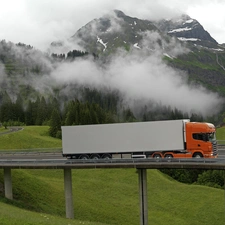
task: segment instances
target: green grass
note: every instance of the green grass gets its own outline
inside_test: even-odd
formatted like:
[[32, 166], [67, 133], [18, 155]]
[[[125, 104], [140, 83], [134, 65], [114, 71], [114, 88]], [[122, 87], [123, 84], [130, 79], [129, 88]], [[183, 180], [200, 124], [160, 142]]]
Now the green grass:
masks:
[[0, 133], [6, 132], [10, 129], [5, 129], [5, 128], [1, 126], [0, 129]]
[[59, 225], [88, 225], [105, 225], [107, 224], [84, 221], [76, 220], [69, 220], [58, 216], [48, 215], [50, 214], [32, 212], [27, 210], [24, 210], [6, 203], [0, 202], [0, 208], [1, 206], [0, 215], [0, 224], [3, 225], [46, 225], [50, 224]]
[[19, 151], [22, 149], [27, 149], [48, 148], [60, 148], [62, 147], [62, 143], [60, 139], [56, 139], [49, 136], [48, 135], [48, 131], [49, 127], [47, 126], [30, 126], [26, 127], [26, 125], [23, 130], [18, 132], [8, 134], [0, 136], [0, 144], [1, 142], [0, 148], [0, 152], [1, 150], [18, 149]]
[[217, 140], [225, 140], [225, 127], [221, 127], [216, 129], [216, 134]]
[[[74, 210], [75, 220], [71, 220], [65, 219], [65, 208], [63, 170], [24, 170], [16, 169], [12, 171], [13, 192], [14, 200], [12, 201], [4, 199], [3, 170], [0, 170], [0, 224], [10, 225], [13, 224], [23, 225], [30, 224], [59, 224], [116, 225], [135, 225], [139, 224], [139, 208], [138, 175], [135, 169], [102, 169], [72, 170]], [[148, 188], [148, 204], [149, 224], [154, 225], [164, 224], [171, 225], [221, 225], [225, 223], [225, 203], [224, 190], [196, 185], [188, 185], [177, 182], [156, 170], [147, 170]], [[12, 134], [7, 134], [6, 136], [13, 135], [14, 139], [20, 142], [20, 146], [45, 147], [45, 144], [52, 147], [57, 146], [61, 146], [61, 141], [47, 136], [48, 127], [25, 127], [25, 130]], [[16, 147], [12, 137], [7, 137], [11, 139], [8, 145], [8, 149]], [[0, 143], [6, 144], [3, 140], [3, 136], [0, 136]], [[218, 131], [219, 138], [223, 131]], [[29, 142], [26, 145], [23, 141]], [[35, 140], [38, 146], [33, 143]]]
[[[72, 174], [73, 182], [73, 194], [75, 217], [76, 221], [90, 221], [94, 224], [101, 222], [104, 224], [113, 224], [134, 225], [139, 224], [139, 207], [138, 184], [138, 176], [135, 169], [92, 169], [88, 170], [73, 170]], [[175, 181], [156, 170], [148, 170], [148, 204], [149, 224], [156, 225], [160, 224], [175, 225], [213, 225], [224, 224], [225, 220], [224, 203], [224, 190], [200, 186], [183, 184]], [[27, 224], [41, 224], [40, 220], [46, 221], [46, 217], [50, 218], [45, 224], [56, 224], [53, 219], [58, 218], [64, 219], [65, 215], [65, 207], [63, 185], [63, 170], [13, 170], [13, 182], [14, 202], [15, 212], [11, 209], [12, 214], [17, 218], [21, 218], [22, 221], [27, 221]], [[40, 212], [34, 214], [38, 221], [28, 219], [27, 214], [33, 215], [30, 211], [24, 211], [24, 209]], [[8, 205], [13, 201], [7, 201]], [[2, 181], [2, 171], [0, 177]], [[5, 211], [3, 216], [7, 216]], [[14, 223], [5, 223], [9, 225]], [[70, 220], [67, 220], [70, 225]]]

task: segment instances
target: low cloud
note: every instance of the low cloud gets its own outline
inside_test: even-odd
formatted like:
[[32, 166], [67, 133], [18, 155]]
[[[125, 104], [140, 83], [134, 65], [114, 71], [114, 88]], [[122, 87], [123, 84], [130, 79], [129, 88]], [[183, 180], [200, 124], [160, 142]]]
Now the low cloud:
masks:
[[[187, 74], [168, 66], [162, 59], [165, 49], [167, 49], [169, 54], [173, 54], [174, 57], [188, 50], [178, 45], [178, 48], [174, 47], [174, 39], [170, 42], [159, 45], [155, 44], [160, 37], [155, 33], [150, 34], [145, 34], [145, 39], [142, 44], [142, 50], [135, 50], [130, 53], [123, 51], [118, 51], [117, 55], [113, 57], [109, 64], [103, 67], [97, 64], [93, 59], [77, 60], [71, 63], [64, 63], [58, 66], [56, 70], [51, 74], [52, 78], [60, 83], [69, 84], [76, 84], [92, 88], [101, 89], [106, 88], [112, 90], [119, 90], [123, 97], [125, 103], [127, 103], [132, 109], [136, 109], [134, 102], [140, 102], [144, 105], [151, 101], [167, 106], [175, 107], [184, 112], [190, 113], [191, 112], [201, 113], [205, 116], [215, 113], [222, 100], [218, 96], [218, 95], [207, 90], [201, 86], [196, 86], [188, 85], [187, 78]], [[148, 52], [144, 47], [152, 43], [152, 45]], [[150, 36], [155, 38], [149, 38]], [[152, 49], [154, 46], [154, 52]]]

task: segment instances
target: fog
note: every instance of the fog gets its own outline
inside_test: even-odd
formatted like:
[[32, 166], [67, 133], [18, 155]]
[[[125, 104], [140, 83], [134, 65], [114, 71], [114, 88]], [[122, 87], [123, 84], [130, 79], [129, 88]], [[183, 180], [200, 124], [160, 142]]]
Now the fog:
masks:
[[218, 112], [221, 104], [223, 100], [215, 93], [213, 93], [199, 85], [188, 83], [188, 74], [172, 67], [168, 66], [163, 57], [175, 58], [181, 54], [186, 54], [190, 51], [182, 45], [174, 38], [166, 41], [156, 32], [146, 32], [141, 34], [143, 35], [143, 41], [138, 43], [139, 49], [134, 47], [128, 52], [122, 49], [118, 49], [116, 53], [112, 55], [103, 63], [102, 59], [96, 60], [92, 56], [76, 59], [73, 61], [66, 60], [61, 62], [54, 62], [46, 55], [41, 52], [34, 49], [25, 50], [23, 48], [13, 45], [10, 47], [13, 49], [16, 60], [20, 61], [31, 70], [37, 66], [41, 67], [41, 74], [31, 72], [13, 76], [13, 82], [9, 76], [4, 73], [4, 65], [0, 64], [0, 82], [3, 88], [6, 83], [9, 90], [9, 94], [14, 101], [21, 85], [30, 85], [36, 90], [46, 96], [54, 93], [54, 88], [61, 89], [59, 95], [67, 95], [71, 99], [77, 98], [74, 94], [81, 96], [76, 91], [74, 87], [87, 87], [101, 91], [109, 90], [120, 93], [123, 105], [130, 107], [133, 112], [137, 112], [146, 105], [151, 109], [154, 104], [149, 105], [150, 102], [165, 106], [169, 106], [183, 111], [189, 113], [193, 112], [200, 113], [204, 116], [208, 116]]
[[198, 85], [188, 84], [188, 76], [186, 73], [168, 66], [162, 59], [164, 54], [170, 57], [177, 57], [179, 54], [188, 53], [188, 50], [177, 43], [175, 39], [171, 39], [170, 43], [164, 42], [161, 38], [162, 46], [158, 44], [157, 39], [161, 37], [155, 32], [143, 33], [144, 41], [140, 43], [141, 49], [132, 49], [129, 53], [120, 49], [113, 57], [108, 64], [101, 65], [92, 58], [76, 60], [71, 63], [61, 63], [51, 74], [51, 78], [56, 82], [63, 84], [76, 84], [100, 90], [104, 89], [119, 90], [124, 100], [124, 104], [127, 104], [131, 109], [135, 111], [137, 107], [143, 106], [151, 101], [167, 106], [181, 110], [188, 113], [192, 112], [201, 113], [205, 116], [213, 114], [217, 111], [222, 100], [215, 94]]

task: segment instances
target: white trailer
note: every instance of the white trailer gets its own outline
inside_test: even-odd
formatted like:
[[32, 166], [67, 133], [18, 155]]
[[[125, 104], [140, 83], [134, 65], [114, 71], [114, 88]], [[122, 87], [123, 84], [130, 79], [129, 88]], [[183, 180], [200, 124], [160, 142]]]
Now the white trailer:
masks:
[[169, 151], [178, 152], [185, 152], [185, 123], [190, 120], [168, 120], [166, 121], [142, 122], [94, 125], [68, 126], [62, 126], [62, 138], [63, 156], [70, 158], [79, 158], [83, 159], [92, 158], [111, 158], [113, 154], [129, 154], [133, 157], [148, 157], [157, 152], [165, 152]]

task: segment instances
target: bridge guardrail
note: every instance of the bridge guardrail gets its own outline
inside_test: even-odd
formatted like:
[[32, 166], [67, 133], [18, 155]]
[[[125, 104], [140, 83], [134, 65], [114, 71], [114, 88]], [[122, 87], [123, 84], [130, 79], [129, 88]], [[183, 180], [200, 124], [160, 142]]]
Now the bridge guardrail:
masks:
[[54, 153], [62, 153], [62, 148], [35, 148], [31, 149], [4, 149], [0, 150], [0, 154], [34, 154], [49, 153], [53, 154]]

